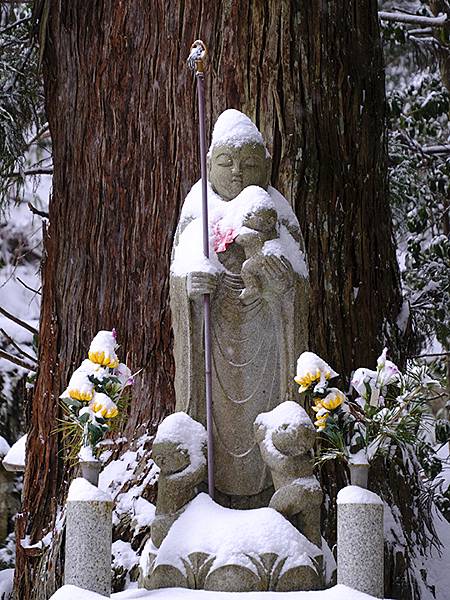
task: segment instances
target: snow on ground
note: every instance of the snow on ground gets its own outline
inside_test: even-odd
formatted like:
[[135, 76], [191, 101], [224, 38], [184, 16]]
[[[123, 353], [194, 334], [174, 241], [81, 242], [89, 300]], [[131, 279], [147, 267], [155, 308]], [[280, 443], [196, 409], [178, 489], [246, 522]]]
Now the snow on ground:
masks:
[[[144, 590], [129, 590], [111, 595], [112, 600], [373, 600], [373, 597], [341, 585], [326, 590], [315, 592], [259, 592], [237, 593], [191, 590], [176, 588], [168, 588], [150, 591]], [[104, 600], [104, 596], [83, 590], [74, 586], [64, 586], [53, 595], [50, 600]]]
[[9, 471], [24, 471], [25, 465], [26, 442], [27, 438], [27, 433], [16, 442], [13, 445], [9, 450], [4, 457], [2, 461], [4, 468]]
[[12, 591], [12, 587], [14, 574], [14, 569], [6, 569], [0, 571], [0, 600], [8, 600], [9, 596]]

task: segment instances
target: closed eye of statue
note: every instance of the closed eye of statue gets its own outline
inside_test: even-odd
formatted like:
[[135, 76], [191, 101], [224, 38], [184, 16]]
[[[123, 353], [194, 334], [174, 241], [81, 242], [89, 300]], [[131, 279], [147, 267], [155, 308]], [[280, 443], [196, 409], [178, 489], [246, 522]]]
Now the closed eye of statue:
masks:
[[217, 157], [216, 162], [218, 166], [220, 166], [224, 167], [228, 167], [232, 165], [232, 157], [226, 154], [221, 154]]
[[246, 159], [243, 163], [243, 167], [246, 168], [254, 168], [259, 166], [259, 161], [256, 160], [252, 158], [248, 158], [250, 159]]

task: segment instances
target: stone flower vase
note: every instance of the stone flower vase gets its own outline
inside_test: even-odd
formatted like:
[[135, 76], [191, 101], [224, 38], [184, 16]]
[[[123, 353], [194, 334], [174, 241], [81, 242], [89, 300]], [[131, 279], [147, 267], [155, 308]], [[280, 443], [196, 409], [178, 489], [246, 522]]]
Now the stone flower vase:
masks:
[[98, 487], [99, 478], [99, 474], [102, 467], [102, 463], [96, 459], [90, 460], [80, 460], [81, 476], [94, 486]]
[[349, 462], [350, 478], [351, 485], [359, 486], [359, 487], [367, 489], [368, 481], [369, 463], [355, 463]]

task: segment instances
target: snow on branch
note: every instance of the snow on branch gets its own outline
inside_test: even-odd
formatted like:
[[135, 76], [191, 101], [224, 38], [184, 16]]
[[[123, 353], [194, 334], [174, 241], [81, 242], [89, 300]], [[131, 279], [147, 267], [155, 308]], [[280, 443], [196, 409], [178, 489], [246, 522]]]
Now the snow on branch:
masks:
[[28, 205], [29, 209], [32, 213], [37, 215], [43, 218], [49, 218], [49, 214], [48, 212], [42, 211], [37, 208], [30, 202], [28, 202]]
[[400, 12], [387, 12], [381, 11], [377, 14], [381, 20], [398, 22], [417, 25], [436, 27], [440, 27], [448, 23], [448, 18], [446, 13], [442, 13], [435, 17], [428, 17], [417, 15], [413, 15]]
[[38, 335], [38, 330], [33, 327], [27, 323], [15, 316], [10, 313], [0, 306], [0, 313], [4, 315], [4, 316], [22, 327], [27, 330], [34, 335]]
[[3, 35], [8, 32], [20, 25], [28, 22], [31, 21], [32, 17], [30, 16], [31, 17], [26, 17], [17, 20], [11, 24], [0, 30], [0, 35]]
[[35, 357], [34, 357], [29, 354], [18, 345], [4, 329], [0, 328], [0, 333], [2, 333], [9, 344], [13, 346], [19, 353], [20, 355], [29, 360], [36, 365], [37, 365], [37, 361]]
[[0, 350], [0, 358], [3, 358], [27, 370], [34, 372], [36, 372], [36, 368], [35, 364], [34, 366], [16, 356], [2, 350]]
[[425, 154], [450, 154], [450, 143], [445, 145], [423, 146], [420, 150]]
[[53, 173], [53, 169], [51, 168], [37, 168], [33, 169], [30, 169], [11, 173], [7, 176], [12, 177], [35, 176], [38, 175], [52, 175]]

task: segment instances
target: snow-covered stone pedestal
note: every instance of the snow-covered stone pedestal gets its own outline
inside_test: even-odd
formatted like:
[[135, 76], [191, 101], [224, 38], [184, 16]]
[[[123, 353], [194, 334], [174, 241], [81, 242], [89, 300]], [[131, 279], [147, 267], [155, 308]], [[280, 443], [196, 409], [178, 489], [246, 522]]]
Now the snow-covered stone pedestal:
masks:
[[337, 579], [338, 583], [380, 598], [384, 598], [384, 558], [383, 503], [379, 496], [365, 489], [355, 486], [348, 486], [339, 492], [337, 500], [338, 507], [337, 524]]
[[140, 585], [149, 589], [176, 587], [233, 592], [309, 590], [321, 589], [322, 575], [318, 566], [322, 557], [322, 551], [302, 535], [278, 512], [270, 508], [246, 510], [233, 510], [218, 505], [205, 494], [200, 494], [188, 504], [184, 511], [173, 524], [158, 550], [150, 540], [143, 549], [140, 567]]
[[153, 459], [160, 468], [156, 509], [151, 531], [151, 538], [142, 551], [140, 566], [140, 585], [149, 589], [177, 587], [224, 592], [315, 590], [323, 587], [323, 556], [320, 532], [320, 506], [322, 494], [318, 481], [313, 477], [311, 451], [316, 432], [305, 411], [293, 402], [285, 402], [272, 411], [259, 415], [255, 426], [264, 462], [270, 467], [276, 490], [273, 506], [246, 510], [237, 510], [219, 505], [204, 493], [197, 495], [197, 487], [203, 480], [206, 469], [206, 431], [202, 425], [181, 411], [169, 416], [161, 423], [153, 443]]
[[111, 556], [112, 534], [112, 513], [113, 503], [110, 495], [100, 490], [81, 477], [74, 480], [70, 486], [67, 503], [66, 541], [65, 552], [65, 585], [70, 584], [110, 597], [111, 591]]

